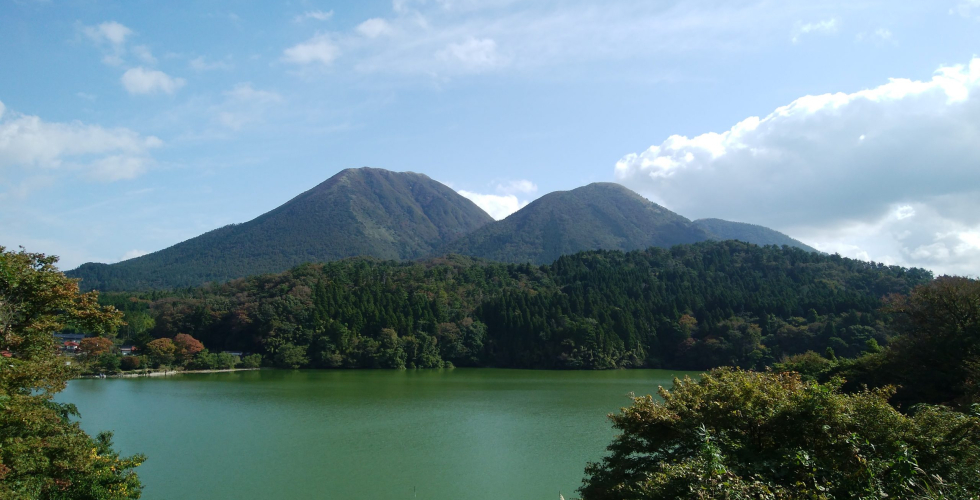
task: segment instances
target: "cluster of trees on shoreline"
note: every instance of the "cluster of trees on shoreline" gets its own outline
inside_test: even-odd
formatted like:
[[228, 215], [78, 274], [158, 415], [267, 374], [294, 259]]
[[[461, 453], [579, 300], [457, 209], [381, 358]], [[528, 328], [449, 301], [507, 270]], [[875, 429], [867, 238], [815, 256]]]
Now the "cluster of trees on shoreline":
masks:
[[812, 351], [849, 358], [887, 344], [893, 335], [888, 316], [880, 311], [881, 297], [906, 293], [933, 278], [928, 271], [869, 263], [787, 247], [761, 247], [728, 240], [633, 252], [593, 251], [562, 257], [551, 265], [501, 264], [455, 256], [414, 263], [356, 259], [300, 266], [284, 273], [247, 278], [223, 284], [178, 290], [103, 294], [102, 301], [124, 311], [127, 324], [119, 334], [140, 346], [155, 338], [191, 334], [212, 351], [230, 350], [260, 353], [267, 365], [289, 368], [427, 368], [447, 366], [484, 366], [561, 369], [593, 369], [647, 367], [703, 369], [727, 365], [761, 369], [791, 355]]
[[889, 297], [885, 307], [898, 334], [888, 346], [852, 359], [822, 357], [813, 351], [787, 358], [770, 371], [755, 372], [726, 368], [714, 369], [697, 380], [675, 380], [672, 390], [660, 389], [661, 402], [649, 396], [635, 398], [632, 405], [611, 418], [619, 432], [603, 461], [589, 464], [581, 491], [584, 500], [670, 499], [683, 498], [768, 499], [902, 498], [907, 499], [976, 499], [980, 493], [980, 281], [964, 278], [942, 277], [914, 289], [909, 295]]
[[129, 355], [123, 355], [112, 340], [106, 337], [86, 337], [80, 342], [78, 359], [84, 374], [111, 374], [136, 370], [165, 369], [218, 370], [240, 368], [258, 368], [261, 364], [261, 356], [257, 354], [242, 356], [225, 352], [211, 352], [198, 340], [187, 334], [178, 334], [172, 338], [165, 337], [146, 341], [135, 347], [135, 352]]

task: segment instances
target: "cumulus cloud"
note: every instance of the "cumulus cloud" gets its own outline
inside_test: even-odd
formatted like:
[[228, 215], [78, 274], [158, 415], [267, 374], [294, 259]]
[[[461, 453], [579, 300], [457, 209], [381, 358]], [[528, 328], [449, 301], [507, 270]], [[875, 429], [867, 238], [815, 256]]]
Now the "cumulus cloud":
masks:
[[[126, 26], [114, 21], [108, 21], [95, 26], [82, 26], [82, 32], [98, 46], [102, 47], [103, 53], [102, 63], [111, 66], [121, 66], [125, 62], [123, 57], [126, 52], [126, 40], [135, 33]], [[138, 56], [153, 58], [146, 46], [140, 46]]]
[[980, 230], [980, 71], [980, 57], [967, 64], [940, 68], [930, 80], [893, 79], [878, 87], [857, 92], [804, 96], [762, 118], [750, 116], [722, 133], [706, 133], [695, 137], [673, 136], [643, 152], [624, 156], [615, 166], [617, 180], [688, 216], [710, 216], [775, 226], [824, 250], [839, 250], [843, 254], [902, 264], [927, 266], [940, 271], [980, 273], [980, 252], [971, 236]]
[[836, 33], [839, 28], [839, 21], [835, 18], [834, 18], [812, 23], [797, 23], [797, 24], [794, 30], [792, 39], [793, 43], [798, 43], [802, 36], [813, 33], [820, 34], [829, 34]]
[[391, 28], [387, 21], [381, 18], [371, 18], [358, 25], [356, 29], [362, 35], [369, 38], [375, 38], [390, 33]]
[[495, 219], [499, 220], [504, 218], [526, 206], [530, 202], [519, 200], [516, 195], [505, 195], [483, 194], [462, 190], [458, 190], [459, 194], [469, 199]]
[[294, 22], [302, 22], [306, 20], [311, 19], [319, 21], [326, 21], [330, 19], [333, 15], [333, 11], [324, 11], [316, 10], [314, 11], [308, 11], [302, 14], [298, 15], [294, 17]]
[[157, 70], [152, 70], [141, 67], [128, 69], [121, 77], [121, 81], [126, 90], [131, 94], [148, 94], [161, 93], [172, 94], [185, 85], [185, 79], [172, 77], [161, 71]]
[[133, 31], [127, 27], [115, 21], [108, 21], [95, 26], [87, 26], [83, 28], [83, 33], [96, 43], [108, 43], [119, 46], [125, 43], [127, 37], [133, 34]]
[[295, 64], [306, 65], [314, 63], [318, 63], [327, 66], [331, 64], [340, 54], [340, 48], [331, 40], [329, 36], [320, 34], [313, 37], [306, 41], [289, 48], [284, 51], [282, 59], [287, 62]]
[[162, 146], [162, 140], [152, 136], [145, 137], [131, 130], [123, 128], [108, 129], [95, 125], [88, 125], [77, 122], [64, 123], [43, 121], [40, 117], [4, 111], [5, 107], [0, 102], [0, 169], [19, 167], [28, 171], [40, 169], [51, 170], [63, 167], [85, 171], [89, 177], [100, 180], [109, 181], [132, 178], [143, 172], [151, 161], [149, 150]]
[[531, 200], [520, 198], [535, 194], [538, 190], [537, 185], [531, 181], [522, 179], [495, 183], [494, 188], [498, 194], [485, 194], [463, 190], [457, 191], [463, 196], [471, 200], [495, 219], [500, 220], [526, 206]]

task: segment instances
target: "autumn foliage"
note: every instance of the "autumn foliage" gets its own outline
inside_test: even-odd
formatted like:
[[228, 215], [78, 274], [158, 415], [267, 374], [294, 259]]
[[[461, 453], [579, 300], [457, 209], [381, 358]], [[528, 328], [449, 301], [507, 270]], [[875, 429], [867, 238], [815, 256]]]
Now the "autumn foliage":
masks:
[[89, 337], [81, 340], [79, 344], [79, 348], [82, 353], [88, 356], [94, 357], [114, 350], [114, 345], [112, 341], [103, 337]]
[[184, 362], [190, 361], [193, 357], [204, 349], [204, 345], [199, 341], [190, 335], [181, 333], [176, 335], [173, 340], [173, 343], [176, 349], [176, 355], [178, 359]]

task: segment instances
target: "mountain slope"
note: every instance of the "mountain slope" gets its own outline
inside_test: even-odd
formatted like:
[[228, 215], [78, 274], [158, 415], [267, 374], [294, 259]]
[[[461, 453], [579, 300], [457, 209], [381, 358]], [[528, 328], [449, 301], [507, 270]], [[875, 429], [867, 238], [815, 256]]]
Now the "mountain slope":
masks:
[[211, 281], [222, 281], [250, 275], [282, 271], [304, 262], [333, 260], [353, 256], [369, 256], [384, 259], [413, 259], [427, 254], [435, 248], [491, 222], [492, 218], [470, 201], [448, 187], [421, 174], [362, 168], [345, 170], [279, 207], [248, 222], [220, 228], [157, 252], [115, 264], [85, 264], [66, 274], [82, 279], [82, 289], [123, 290], [192, 286]]
[[779, 246], [786, 245], [812, 252], [818, 252], [815, 248], [809, 246], [780, 232], [762, 226], [745, 223], [734, 222], [711, 218], [694, 220], [694, 224], [715, 236], [720, 240], [736, 240], [761, 245], [774, 245]]
[[455, 253], [504, 262], [531, 262], [537, 264], [551, 263], [560, 256], [593, 249], [618, 250], [644, 249], [652, 246], [663, 247], [712, 239], [712, 235], [687, 219], [656, 204], [620, 185], [612, 183], [594, 183], [573, 190], [549, 193], [504, 219], [485, 226], [438, 249], [436, 253]]

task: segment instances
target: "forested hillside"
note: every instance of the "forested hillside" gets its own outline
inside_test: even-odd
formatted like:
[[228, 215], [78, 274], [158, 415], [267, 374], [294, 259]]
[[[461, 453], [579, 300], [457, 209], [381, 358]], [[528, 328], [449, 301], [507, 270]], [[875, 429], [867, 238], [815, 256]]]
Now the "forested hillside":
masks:
[[238, 350], [263, 354], [268, 363], [284, 367], [435, 367], [443, 365], [560, 368], [665, 367], [693, 370], [728, 364], [760, 369], [789, 354], [832, 349], [837, 355], [854, 356], [891, 338], [887, 316], [879, 311], [883, 296], [905, 293], [932, 278], [930, 272], [864, 262], [790, 248], [714, 241], [632, 252], [592, 251], [561, 257], [551, 265], [501, 264], [455, 256], [416, 263], [403, 263], [358, 258], [322, 264], [303, 265], [281, 274], [259, 276], [179, 291], [105, 294], [103, 300], [124, 310], [129, 324], [123, 332], [138, 343], [183, 332], [201, 340], [211, 351]]
[[254, 220], [217, 229], [160, 251], [114, 264], [87, 264], [65, 274], [81, 279], [82, 290], [130, 290], [192, 286], [264, 273], [280, 272], [305, 262], [320, 262], [358, 256], [392, 259], [414, 259], [427, 254], [435, 248], [494, 220], [473, 203], [446, 186], [423, 175], [410, 172], [393, 172], [381, 169], [362, 168], [344, 170], [321, 184]]
[[490, 224], [438, 249], [438, 254], [453, 253], [503, 262], [550, 264], [561, 256], [587, 250], [635, 250], [654, 246], [665, 247], [711, 239], [711, 235], [685, 218], [649, 201], [631, 190], [615, 183], [594, 183], [573, 190], [555, 192], [545, 195], [503, 220]]
[[787, 245], [814, 252], [818, 250], [784, 234], [763, 226], [738, 222], [734, 222], [713, 218], [695, 220], [694, 224], [703, 229], [719, 240], [736, 240], [761, 245], [773, 245], [780, 246]]

